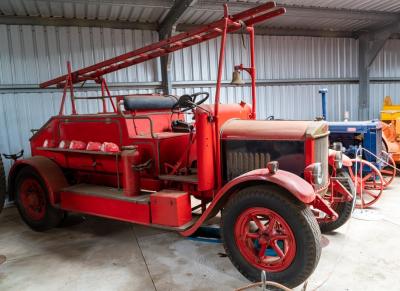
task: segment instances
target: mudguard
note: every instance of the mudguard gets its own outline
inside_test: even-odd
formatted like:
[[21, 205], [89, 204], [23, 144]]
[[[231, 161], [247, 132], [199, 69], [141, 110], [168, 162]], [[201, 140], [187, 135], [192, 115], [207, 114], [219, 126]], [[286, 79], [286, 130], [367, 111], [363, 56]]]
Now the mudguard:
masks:
[[193, 226], [180, 233], [185, 236], [190, 236], [209, 218], [215, 216], [232, 194], [238, 190], [249, 185], [268, 183], [275, 184], [285, 189], [301, 202], [308, 204], [315, 200], [316, 194], [312, 185], [297, 175], [283, 170], [279, 170], [273, 174], [267, 169], [257, 169], [246, 173], [230, 181], [220, 189], [206, 210]]
[[60, 167], [56, 163], [49, 159], [45, 157], [41, 156], [35, 156], [30, 158], [21, 160], [17, 160], [12, 167], [9, 174], [8, 178], [9, 192], [11, 197], [14, 198], [15, 192], [15, 186], [16, 178], [21, 169], [27, 166], [31, 167], [38, 173], [45, 183], [49, 196], [50, 202], [54, 205], [59, 202], [59, 197], [58, 193], [60, 189], [68, 186], [68, 183]]

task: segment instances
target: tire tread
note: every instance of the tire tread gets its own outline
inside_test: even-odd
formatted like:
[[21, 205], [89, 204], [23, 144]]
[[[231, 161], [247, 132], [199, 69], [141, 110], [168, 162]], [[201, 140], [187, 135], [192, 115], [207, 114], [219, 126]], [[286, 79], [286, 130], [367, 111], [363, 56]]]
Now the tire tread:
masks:
[[[273, 196], [285, 207], [292, 210], [297, 213], [298, 219], [301, 223], [303, 229], [309, 229], [308, 233], [304, 233], [306, 236], [305, 240], [307, 246], [314, 246], [309, 254], [310, 256], [316, 258], [313, 260], [308, 260], [306, 265], [302, 266], [302, 269], [296, 277], [287, 282], [278, 282], [281, 283], [286, 283], [288, 288], [292, 288], [307, 280], [307, 279], [314, 271], [319, 261], [321, 254], [321, 234], [319, 226], [311, 210], [304, 204], [294, 198], [290, 197], [291, 194], [279, 187], [275, 186], [270, 186], [268, 192], [276, 192], [267, 194]], [[254, 186], [244, 189], [235, 194], [227, 203], [223, 215], [242, 200], [245, 195], [249, 199], [252, 199], [266, 196], [265, 186]], [[252, 281], [259, 281], [258, 279], [252, 278], [252, 275], [247, 272], [236, 261], [231, 252], [224, 243], [224, 247], [227, 255], [235, 266], [244, 276]], [[221, 228], [223, 229], [224, 225], [223, 224], [224, 219], [221, 219]], [[222, 238], [225, 242], [224, 232], [222, 230]], [[270, 191], [272, 187], [275, 191]]]

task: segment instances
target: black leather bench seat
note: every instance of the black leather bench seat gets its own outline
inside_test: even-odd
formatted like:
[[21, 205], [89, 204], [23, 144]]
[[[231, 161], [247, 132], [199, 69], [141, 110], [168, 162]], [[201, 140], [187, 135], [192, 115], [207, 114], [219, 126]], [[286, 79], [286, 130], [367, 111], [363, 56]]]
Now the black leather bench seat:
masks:
[[177, 99], [171, 96], [136, 96], [124, 96], [124, 107], [126, 111], [135, 110], [142, 110], [163, 109], [172, 109], [176, 103]]

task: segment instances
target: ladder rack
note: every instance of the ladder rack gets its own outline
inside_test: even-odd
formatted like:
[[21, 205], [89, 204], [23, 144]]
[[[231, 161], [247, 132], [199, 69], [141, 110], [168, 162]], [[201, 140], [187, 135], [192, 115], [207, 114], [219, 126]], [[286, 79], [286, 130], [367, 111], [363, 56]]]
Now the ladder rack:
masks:
[[181, 33], [161, 41], [121, 55], [78, 70], [45, 82], [40, 84], [40, 88], [47, 88], [51, 86], [55, 86], [59, 88], [63, 88], [67, 85], [69, 86], [89, 80], [93, 80], [99, 83], [103, 82], [102, 76], [112, 72], [159, 57], [163, 56], [178, 50], [216, 38], [223, 35], [226, 27], [226, 32], [231, 33], [239, 30], [243, 27], [251, 27], [255, 24], [280, 15], [285, 13], [285, 8], [277, 8], [275, 2], [268, 2], [257, 7], [229, 16], [225, 5], [225, 14], [223, 18], [210, 24], [201, 27], [189, 32]]

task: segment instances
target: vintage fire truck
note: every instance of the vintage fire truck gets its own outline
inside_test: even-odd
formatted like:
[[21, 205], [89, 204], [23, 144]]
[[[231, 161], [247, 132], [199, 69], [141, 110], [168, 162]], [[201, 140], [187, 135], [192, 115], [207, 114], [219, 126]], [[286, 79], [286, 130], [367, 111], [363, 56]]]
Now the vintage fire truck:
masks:
[[[180, 34], [125, 54], [73, 72], [68, 64], [68, 74], [41, 84], [42, 88], [54, 86], [64, 89], [59, 115], [51, 117], [30, 139], [32, 157], [16, 161], [9, 174], [9, 195], [15, 200], [22, 218], [33, 230], [42, 231], [57, 226], [68, 211], [105, 217], [178, 232], [184, 236], [190, 236], [209, 219], [221, 212], [221, 234], [227, 254], [238, 270], [251, 281], [259, 280], [261, 270], [266, 270], [268, 279], [293, 287], [305, 281], [317, 266], [321, 252], [320, 231], [316, 217], [324, 223], [333, 222], [339, 217], [330, 203], [346, 203], [353, 198], [341, 183], [336, 183], [337, 189], [343, 189], [343, 195], [332, 195], [331, 201], [324, 199], [330, 184], [328, 162], [341, 164], [341, 152], [328, 153], [328, 127], [325, 121], [276, 121], [256, 120], [256, 103], [254, 33], [255, 24], [285, 13], [285, 9], [276, 7], [273, 1], [230, 16], [225, 4], [223, 18], [206, 26]], [[210, 93], [202, 92], [180, 96], [151, 94], [141, 95], [111, 96], [103, 75], [218, 37], [221, 39], [217, 82], [213, 104], [206, 104]], [[236, 73], [247, 72], [251, 77], [252, 104], [220, 104], [220, 98], [226, 38], [227, 34], [241, 30], [247, 31], [249, 35], [250, 63], [248, 67], [241, 65], [235, 66]], [[94, 81], [98, 83], [102, 93], [96, 100], [102, 102], [102, 112], [95, 114], [77, 114], [75, 102], [85, 97], [74, 96], [74, 84]], [[64, 112], [69, 91], [71, 115]]]

